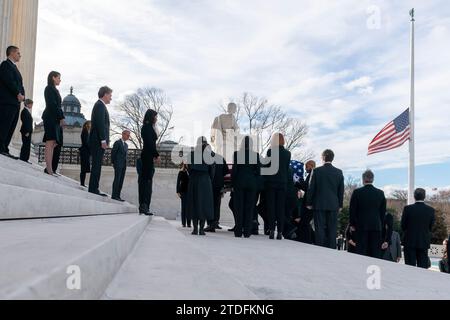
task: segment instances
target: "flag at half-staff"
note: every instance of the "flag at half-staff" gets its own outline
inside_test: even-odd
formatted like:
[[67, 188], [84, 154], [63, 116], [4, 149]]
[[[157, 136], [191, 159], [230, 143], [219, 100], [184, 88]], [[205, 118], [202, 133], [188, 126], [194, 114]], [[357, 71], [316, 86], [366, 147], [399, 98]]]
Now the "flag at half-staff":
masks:
[[369, 145], [368, 155], [384, 152], [390, 150], [401, 147], [405, 142], [410, 140], [411, 136], [410, 113], [409, 109], [408, 109], [398, 117], [392, 121], [381, 130]]

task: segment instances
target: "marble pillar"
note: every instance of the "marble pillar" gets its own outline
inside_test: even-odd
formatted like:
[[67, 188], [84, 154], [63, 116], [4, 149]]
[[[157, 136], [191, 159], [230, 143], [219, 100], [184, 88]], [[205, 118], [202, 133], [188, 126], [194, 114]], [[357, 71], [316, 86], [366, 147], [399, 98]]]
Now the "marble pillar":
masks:
[[[0, 0], [0, 57], [2, 61], [6, 58], [6, 48], [10, 45], [14, 45], [20, 48], [22, 56], [21, 62], [17, 65], [24, 79], [24, 85], [26, 93], [26, 98], [33, 99], [34, 74], [35, 68], [36, 41], [37, 35], [38, 9], [39, 0]], [[19, 123], [14, 137], [13, 144], [20, 145], [21, 143], [20, 135], [18, 132], [21, 124]]]

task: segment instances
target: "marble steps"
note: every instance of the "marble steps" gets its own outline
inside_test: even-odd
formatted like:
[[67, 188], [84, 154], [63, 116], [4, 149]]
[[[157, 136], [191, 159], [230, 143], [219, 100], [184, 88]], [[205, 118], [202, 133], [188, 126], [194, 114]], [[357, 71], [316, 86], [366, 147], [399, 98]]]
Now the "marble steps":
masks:
[[79, 182], [64, 176], [57, 177], [50, 176], [44, 173], [44, 167], [34, 163], [30, 164], [17, 160], [10, 159], [4, 156], [0, 156], [0, 168], [8, 169], [25, 175], [30, 175], [35, 176], [48, 181], [53, 181], [57, 178], [58, 183], [63, 184], [67, 186], [76, 188], [80, 188]]
[[[72, 186], [61, 182], [61, 177], [53, 177], [43, 174], [42, 175], [38, 174], [34, 175], [22, 173], [20, 170], [13, 170], [8, 168], [0, 167], [0, 183], [6, 185], [20, 187], [26, 189], [38, 190], [50, 193], [54, 193], [65, 197], [66, 195], [83, 199], [96, 200], [94, 201], [109, 203], [123, 206], [127, 206], [131, 209], [137, 210], [130, 204], [125, 203], [123, 204], [113, 200], [108, 197], [102, 197], [88, 193], [86, 189], [79, 186]], [[23, 198], [27, 198], [25, 194]]]
[[[106, 291], [102, 299], [107, 300], [216, 300], [238, 299], [253, 300], [258, 298], [241, 282], [227, 273], [206, 254], [197, 248], [180, 232], [164, 219], [159, 217], [153, 219], [140, 240]], [[207, 239], [197, 237], [192, 241], [207, 241]]]
[[[53, 219], [18, 221], [5, 221], [0, 223], [0, 291], [0, 300], [76, 300], [99, 299], [104, 293], [106, 289], [135, 245], [150, 221], [149, 218], [131, 214], [124, 215]], [[77, 283], [78, 279], [81, 286], [80, 290], [72, 285]]]
[[119, 203], [109, 203], [78, 196], [64, 195], [56, 193], [8, 185], [0, 183], [0, 220], [45, 218], [68, 217], [80, 216], [137, 213], [137, 209], [133, 206]]
[[368, 300], [435, 300], [450, 299], [450, 279], [448, 275], [348, 253], [285, 240], [281, 241], [271, 240], [264, 236], [255, 236], [249, 239], [238, 239], [231, 233], [226, 230], [202, 237], [190, 235], [191, 230], [180, 228], [179, 223], [155, 218], [107, 290], [104, 299], [136, 299], [207, 300], [211, 299], [228, 300], [308, 300], [312, 299], [341, 300], [355, 299]]

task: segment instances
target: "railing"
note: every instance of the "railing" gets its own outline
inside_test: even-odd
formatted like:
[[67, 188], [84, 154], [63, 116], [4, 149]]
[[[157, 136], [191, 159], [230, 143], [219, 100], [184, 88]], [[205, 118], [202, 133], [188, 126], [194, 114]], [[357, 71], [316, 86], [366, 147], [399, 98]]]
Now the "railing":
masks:
[[[79, 147], [72, 147], [66, 146], [62, 148], [59, 163], [69, 165], [80, 165], [81, 163]], [[166, 149], [167, 150], [158, 150], [161, 160], [160, 164], [155, 164], [156, 167], [161, 168], [174, 169], [179, 167], [171, 161], [171, 151]], [[137, 159], [139, 159], [141, 155], [141, 150], [135, 149], [129, 149], [127, 157], [127, 166], [132, 167], [136, 166]], [[111, 149], [107, 149], [104, 156], [103, 161], [103, 166], [112, 166], [111, 159]], [[45, 154], [44, 156], [45, 149], [45, 145], [38, 145], [38, 161], [41, 163], [45, 162]]]

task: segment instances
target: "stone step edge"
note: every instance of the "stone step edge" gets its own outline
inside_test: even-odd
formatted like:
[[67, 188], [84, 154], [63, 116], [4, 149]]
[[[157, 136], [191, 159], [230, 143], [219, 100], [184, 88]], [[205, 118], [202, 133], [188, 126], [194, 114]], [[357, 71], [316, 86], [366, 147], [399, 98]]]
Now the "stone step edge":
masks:
[[[102, 202], [116, 204], [134, 206], [127, 202], [122, 203], [120, 202], [117, 203], [109, 197], [109, 198], [100, 197], [89, 193], [88, 191], [76, 186], [71, 186], [67, 184], [57, 182], [57, 180], [53, 181], [45, 179], [41, 181], [51, 185], [47, 187], [58, 187], [56, 188], [58, 191], [62, 190], [76, 192], [76, 194], [71, 194], [71, 196], [78, 196], [83, 199], [87, 199]], [[43, 190], [31, 187], [10, 183], [7, 181], [2, 181], [0, 184], [17, 187], [23, 188], [29, 190], [34, 190], [47, 192], [65, 196], [70, 194], [59, 192], [51, 192], [48, 190]], [[34, 180], [35, 182], [39, 182], [42, 180], [37, 177], [32, 175], [28, 175], [26, 179]], [[11, 174], [15, 174], [15, 172], [8, 168], [2, 168], [0, 171], [5, 171]], [[82, 197], [82, 195], [86, 195], [86, 197]]]
[[[101, 298], [109, 285], [140, 239], [151, 220], [148, 218], [143, 218], [132, 225], [110, 237], [71, 261], [56, 267], [47, 274], [29, 282], [5, 297], [8, 300], [95, 300]], [[79, 267], [81, 274], [81, 290], [71, 290], [67, 288], [67, 282], [70, 276], [67, 269], [71, 266]]]

